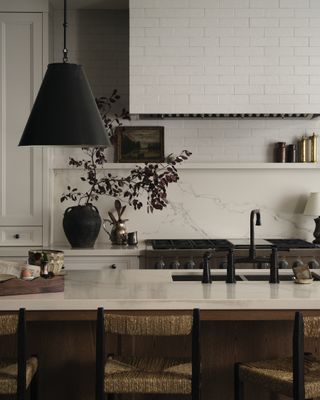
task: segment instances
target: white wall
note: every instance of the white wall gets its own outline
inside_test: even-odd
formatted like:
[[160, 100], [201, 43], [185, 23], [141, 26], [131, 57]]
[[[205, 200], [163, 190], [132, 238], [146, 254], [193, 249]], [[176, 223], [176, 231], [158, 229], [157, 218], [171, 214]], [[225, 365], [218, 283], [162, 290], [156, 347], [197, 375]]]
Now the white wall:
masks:
[[[129, 209], [126, 215], [130, 220], [128, 226], [130, 230], [138, 230], [140, 238], [183, 237], [247, 237], [249, 228], [248, 221], [250, 209], [259, 207], [262, 211], [263, 224], [261, 228], [257, 228], [257, 237], [290, 237], [312, 238], [313, 222], [311, 217], [305, 217], [301, 214], [307, 194], [311, 191], [320, 191], [319, 174], [317, 170], [243, 170], [236, 167], [232, 170], [181, 170], [181, 181], [169, 189], [170, 204], [166, 210], [149, 216], [143, 211], [137, 212]], [[314, 131], [318, 131], [320, 122], [301, 120], [237, 120], [201, 121], [172, 120], [168, 121], [145, 121], [131, 122], [136, 125], [165, 125], [165, 154], [176, 153], [185, 148], [194, 152], [190, 162], [239, 162], [250, 161], [261, 162], [272, 161], [272, 143], [282, 140], [292, 142], [306, 132], [310, 134]], [[128, 76], [128, 61], [121, 62], [122, 50], [127, 42], [122, 35], [123, 24], [127, 14], [117, 11], [115, 15], [105, 11], [82, 11], [72, 13], [70, 23], [71, 32], [69, 43], [71, 61], [76, 62], [82, 61], [86, 70], [96, 96], [105, 95], [117, 87], [124, 91], [123, 104], [128, 100], [125, 86], [120, 87], [123, 77]], [[60, 196], [68, 184], [79, 186], [80, 172], [66, 169], [68, 157], [72, 155], [80, 155], [79, 151], [65, 149], [54, 149], [54, 180], [53, 241], [61, 244], [66, 242], [62, 228], [62, 218], [64, 209], [72, 203], [60, 203]], [[61, 37], [61, 12], [56, 12], [55, 17], [55, 60], [60, 61]], [[105, 53], [119, 62], [120, 79], [110, 73], [104, 74], [108, 59], [104, 59]], [[113, 208], [113, 199], [102, 199], [98, 204], [101, 215], [106, 218], [107, 211]], [[114, 46], [117, 34], [121, 36], [122, 46]], [[107, 240], [106, 234], [102, 231], [99, 238], [100, 243]], [[90, 46], [89, 42], [99, 43], [98, 50]], [[79, 37], [77, 24], [81, 22], [82, 32]], [[86, 30], [92, 33], [87, 37]], [[106, 64], [101, 64], [101, 60], [105, 60]], [[105, 30], [113, 33], [107, 34]]]
[[130, 93], [130, 112], [138, 113], [269, 113], [318, 112], [320, 107], [320, 4], [318, 0], [130, 0]]

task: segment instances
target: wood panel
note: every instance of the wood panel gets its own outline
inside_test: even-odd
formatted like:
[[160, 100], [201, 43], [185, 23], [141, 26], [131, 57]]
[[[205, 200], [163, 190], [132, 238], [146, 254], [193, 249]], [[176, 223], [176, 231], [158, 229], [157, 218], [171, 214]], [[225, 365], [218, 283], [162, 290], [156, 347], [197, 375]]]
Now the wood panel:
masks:
[[[203, 400], [233, 400], [233, 366], [236, 361], [246, 361], [291, 355], [292, 337], [292, 321], [293, 311], [283, 315], [284, 320], [240, 320], [230, 321], [205, 319], [201, 321], [201, 341], [203, 376]], [[48, 400], [77, 398], [77, 400], [94, 400], [95, 348], [95, 323], [92, 319], [92, 313], [81, 312], [77, 317], [83, 317], [82, 321], [66, 321], [61, 320], [51, 321], [46, 320], [45, 315], [41, 313], [38, 317], [42, 321], [28, 320], [29, 352], [38, 354], [40, 358], [40, 382], [41, 398]], [[170, 355], [176, 357], [190, 355], [190, 338], [167, 338], [122, 338], [122, 352], [126, 354], [153, 355]], [[249, 384], [246, 388], [246, 400], [284, 400], [285, 398], [268, 393]], [[117, 347], [116, 337], [108, 335], [106, 341], [108, 353], [116, 352]], [[318, 342], [312, 342], [307, 349], [312, 351], [319, 355], [320, 351]], [[148, 396], [148, 400], [157, 399], [177, 400], [177, 396]], [[1, 355], [9, 351], [9, 346], [1, 338], [0, 343]], [[131, 396], [122, 396], [123, 400], [131, 399]], [[136, 400], [144, 397], [136, 396]], [[272, 314], [266, 316], [270, 319]]]

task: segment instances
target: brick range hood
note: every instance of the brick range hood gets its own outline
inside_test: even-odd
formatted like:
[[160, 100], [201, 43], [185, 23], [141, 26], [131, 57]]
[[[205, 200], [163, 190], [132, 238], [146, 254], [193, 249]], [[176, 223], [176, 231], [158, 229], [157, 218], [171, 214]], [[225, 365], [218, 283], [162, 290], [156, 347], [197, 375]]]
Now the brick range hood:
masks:
[[320, 2], [316, 0], [219, 0], [201, 0], [194, 2], [183, 0], [162, 1], [158, 0], [130, 0], [130, 113], [138, 119], [164, 119], [181, 118], [188, 119], [249, 118], [312, 119], [320, 116], [320, 30], [318, 23], [320, 16]]

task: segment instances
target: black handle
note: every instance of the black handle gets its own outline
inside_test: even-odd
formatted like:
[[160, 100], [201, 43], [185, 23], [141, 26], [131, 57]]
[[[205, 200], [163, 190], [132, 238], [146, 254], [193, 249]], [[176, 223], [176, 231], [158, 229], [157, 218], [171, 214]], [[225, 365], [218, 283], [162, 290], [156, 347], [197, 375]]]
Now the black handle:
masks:
[[110, 268], [112, 269], [116, 269], [117, 268], [116, 264], [112, 264]]
[[278, 263], [278, 259], [277, 248], [273, 246], [272, 251], [271, 257], [270, 276], [269, 283], [273, 284], [277, 284], [280, 283], [279, 276]]
[[232, 284], [236, 283], [235, 272], [234, 253], [234, 252], [233, 248], [230, 248], [228, 253], [227, 270], [227, 274], [226, 283], [231, 284]]
[[15, 234], [14, 237], [15, 239], [19, 239], [20, 238], [20, 234]]

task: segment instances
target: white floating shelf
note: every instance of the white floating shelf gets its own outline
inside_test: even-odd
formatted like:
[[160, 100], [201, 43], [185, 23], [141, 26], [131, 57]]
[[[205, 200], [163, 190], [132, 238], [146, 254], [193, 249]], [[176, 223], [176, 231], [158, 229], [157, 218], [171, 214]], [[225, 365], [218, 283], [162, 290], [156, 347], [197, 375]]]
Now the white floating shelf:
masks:
[[[254, 170], [259, 169], [276, 169], [280, 170], [303, 169], [320, 169], [320, 163], [243, 163], [239, 162], [229, 163], [213, 163], [215, 162], [207, 163], [195, 163], [187, 162], [177, 166], [178, 170], [208, 170], [235, 169], [250, 169]], [[108, 163], [104, 170], [130, 170], [134, 168], [138, 165], [142, 166], [145, 164], [131, 163]], [[59, 168], [52, 168], [55, 170], [77, 170], [81, 171], [81, 169], [65, 167], [65, 168], [57, 167]]]

